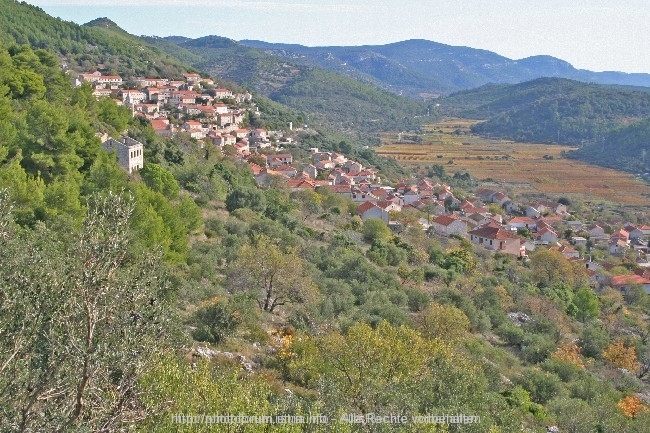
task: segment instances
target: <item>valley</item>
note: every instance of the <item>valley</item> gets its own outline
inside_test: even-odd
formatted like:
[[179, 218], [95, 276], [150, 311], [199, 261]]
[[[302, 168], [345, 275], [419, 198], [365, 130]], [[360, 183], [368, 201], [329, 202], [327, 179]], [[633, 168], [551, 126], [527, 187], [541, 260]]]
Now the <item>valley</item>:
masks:
[[469, 129], [479, 121], [464, 119], [447, 119], [440, 122], [426, 125], [421, 135], [392, 133], [384, 133], [381, 138], [382, 146], [376, 150], [378, 154], [394, 159], [407, 168], [421, 167], [436, 164], [442, 165], [449, 174], [456, 172], [466, 172], [479, 181], [496, 183], [502, 187], [524, 194], [541, 194], [553, 196], [566, 196], [576, 199], [593, 201], [604, 200], [628, 206], [646, 206], [650, 195], [650, 186], [632, 175], [619, 171], [565, 158], [563, 154], [576, 148], [568, 146], [521, 143], [504, 140], [492, 140], [473, 135]]

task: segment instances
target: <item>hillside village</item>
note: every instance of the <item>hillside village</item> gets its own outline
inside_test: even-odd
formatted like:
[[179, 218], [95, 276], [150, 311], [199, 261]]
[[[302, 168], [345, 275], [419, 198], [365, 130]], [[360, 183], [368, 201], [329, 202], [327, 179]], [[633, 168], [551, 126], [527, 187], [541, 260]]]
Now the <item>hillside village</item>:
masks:
[[[348, 103], [347, 94], [353, 86], [317, 73], [302, 88], [332, 96], [301, 108], [268, 98], [247, 81], [238, 88], [217, 69], [195, 74], [207, 66], [159, 56], [168, 41], [132, 37], [107, 19], [81, 27], [46, 17], [39, 9], [4, 0], [0, 18], [18, 36], [0, 51], [0, 276], [4, 302], [0, 302], [1, 431], [186, 431], [220, 431], [227, 428], [184, 422], [202, 413], [269, 417], [273, 424], [231, 427], [257, 431], [459, 431], [475, 433], [626, 432], [645, 433], [650, 419], [650, 227], [645, 188], [634, 203], [590, 193], [555, 170], [558, 188], [546, 189], [488, 173], [487, 156], [463, 167], [444, 155], [425, 160], [384, 158], [383, 148], [401, 128], [391, 118], [410, 120], [415, 112], [383, 95], [370, 106]], [[431, 414], [466, 414], [481, 422], [464, 425], [386, 425], [369, 421], [352, 424], [345, 419], [360, 414], [430, 418]], [[355, 114], [353, 135], [329, 129], [327, 109], [346, 115]], [[422, 134], [448, 115], [443, 111], [409, 126], [403, 134]], [[329, 427], [300, 422], [290, 427], [283, 419], [316, 413]], [[622, 197], [627, 189], [604, 179], [600, 182]], [[363, 118], [372, 122], [372, 131], [357, 127]], [[203, 42], [224, 46], [222, 38], [209, 38]], [[456, 134], [451, 128], [439, 132], [442, 139]], [[260, 64], [245, 71], [257, 75]]]
[[[323, 188], [357, 203], [357, 212], [363, 221], [373, 218], [381, 220], [397, 233], [405, 228], [404, 215], [414, 211], [418, 216], [416, 222], [428, 236], [461, 237], [488, 250], [528, 260], [528, 254], [542, 247], [561, 253], [569, 261], [583, 263], [595, 286], [611, 285], [624, 293], [630, 285], [640, 285], [650, 294], [650, 257], [648, 249], [650, 225], [629, 223], [583, 222], [575, 218], [566, 204], [547, 200], [526, 202], [514, 201], [503, 191], [480, 188], [464, 200], [457, 199], [451, 186], [428, 179], [405, 179], [392, 186], [383, 184], [377, 171], [351, 159], [341, 153], [309, 149], [310, 160], [297, 161], [283, 146], [298, 146], [291, 123], [288, 132], [246, 128], [242, 126], [248, 110], [257, 110], [250, 93], [234, 94], [228, 89], [214, 88], [214, 81], [194, 73], [185, 73], [182, 80], [135, 78], [140, 89], [124, 89], [124, 82], [120, 76], [104, 76], [96, 72], [79, 74], [74, 81], [75, 85], [90, 82], [96, 97], [113, 97], [118, 104], [131, 108], [133, 115], [148, 119], [156, 133], [162, 137], [170, 137], [177, 133], [189, 135], [202, 146], [214, 146], [222, 150], [231, 145], [237, 160], [248, 164], [258, 184], [263, 188], [278, 182], [293, 192]], [[142, 144], [124, 136], [121, 141], [108, 138], [103, 147], [117, 150], [120, 163], [129, 173], [142, 167]], [[630, 260], [637, 264], [636, 274], [605, 278], [597, 271], [611, 269], [617, 262], [597, 263], [590, 253], [593, 249], [600, 249], [616, 260]]]

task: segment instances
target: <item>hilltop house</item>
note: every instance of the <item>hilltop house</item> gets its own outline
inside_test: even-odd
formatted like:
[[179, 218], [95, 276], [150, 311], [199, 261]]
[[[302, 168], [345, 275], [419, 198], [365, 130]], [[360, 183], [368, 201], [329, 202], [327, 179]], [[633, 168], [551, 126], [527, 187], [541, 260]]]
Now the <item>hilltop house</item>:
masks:
[[284, 154], [266, 155], [266, 162], [269, 167], [279, 167], [283, 165], [291, 165], [293, 162], [293, 156], [288, 153]]
[[622, 294], [626, 294], [630, 287], [637, 285], [641, 286], [647, 294], [650, 294], [650, 280], [641, 276], [637, 275], [618, 275], [611, 277], [611, 286], [619, 290]]
[[79, 87], [81, 83], [85, 82], [89, 82], [93, 85], [97, 87], [105, 87], [113, 89], [117, 88], [123, 84], [123, 80], [121, 76], [115, 75], [116, 76], [103, 75], [96, 71], [96, 72], [85, 74], [79, 74], [75, 83], [75, 84], [80, 83], [76, 86]]
[[101, 144], [105, 150], [117, 152], [118, 164], [130, 174], [143, 167], [143, 144], [127, 136], [123, 136], [120, 140], [109, 138]]
[[586, 228], [586, 230], [589, 235], [591, 239], [606, 239], [609, 237], [608, 236], [605, 232], [604, 228], [599, 225], [595, 224], [592, 224]]
[[544, 243], [548, 243], [557, 242], [558, 238], [558, 236], [556, 232], [550, 228], [546, 227], [544, 227], [535, 234], [535, 239], [540, 242]]
[[150, 121], [156, 135], [163, 137], [172, 137], [174, 133], [174, 128], [170, 123], [168, 119], [154, 119]]
[[541, 212], [537, 209], [532, 206], [526, 206], [524, 210], [525, 216], [531, 218], [537, 218], [541, 217]]
[[615, 255], [623, 255], [627, 251], [629, 247], [627, 242], [621, 239], [614, 239], [608, 243], [608, 250], [610, 254]]
[[516, 230], [520, 228], [526, 228], [533, 231], [537, 231], [537, 226], [538, 220], [528, 217], [513, 217], [509, 222], [508, 220], [507, 226], [509, 230]]
[[534, 208], [543, 215], [548, 212], [552, 212], [558, 215], [566, 215], [568, 210], [566, 205], [560, 203], [548, 201], [539, 201], [531, 203], [530, 202], [530, 206]]
[[650, 226], [642, 225], [638, 226], [631, 226], [625, 229], [628, 231], [630, 240], [635, 240], [644, 239], [647, 234], [650, 234]]
[[232, 91], [222, 88], [216, 88], [218, 89], [214, 89], [215, 97], [216, 99], [231, 98], [233, 97]]
[[578, 259], [580, 255], [579, 251], [576, 250], [566, 245], [561, 245], [557, 246], [557, 245], [550, 248], [548, 249], [551, 251], [557, 251], [561, 253], [565, 258], [570, 259], [574, 258]]
[[368, 191], [364, 191], [360, 189], [355, 187], [356, 188], [352, 188], [351, 195], [351, 200], [355, 202], [363, 202], [370, 201], [376, 203], [378, 199], [374, 194]]

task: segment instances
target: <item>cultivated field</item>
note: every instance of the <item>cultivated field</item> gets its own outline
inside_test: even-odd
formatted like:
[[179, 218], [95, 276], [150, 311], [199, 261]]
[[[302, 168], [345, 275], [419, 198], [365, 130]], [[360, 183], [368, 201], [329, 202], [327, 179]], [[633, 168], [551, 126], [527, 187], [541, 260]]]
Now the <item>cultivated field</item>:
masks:
[[485, 139], [471, 135], [468, 128], [476, 121], [461, 119], [453, 119], [430, 125], [420, 137], [394, 133], [382, 136], [382, 146], [377, 150], [380, 155], [392, 158], [407, 166], [429, 166], [433, 164], [443, 165], [447, 173], [467, 172], [477, 179], [493, 181], [521, 193], [543, 193], [552, 196], [562, 195], [582, 199], [600, 199], [632, 206], [650, 206], [650, 186], [628, 174], [564, 158], [561, 153], [573, 148], [565, 146], [530, 144]]

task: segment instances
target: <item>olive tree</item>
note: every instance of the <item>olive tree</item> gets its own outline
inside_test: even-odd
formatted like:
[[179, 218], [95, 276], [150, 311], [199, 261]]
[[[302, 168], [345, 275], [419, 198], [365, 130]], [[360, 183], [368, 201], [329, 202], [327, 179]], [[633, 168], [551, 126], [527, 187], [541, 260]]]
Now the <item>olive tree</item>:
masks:
[[259, 306], [262, 311], [273, 313], [277, 307], [292, 303], [299, 303], [306, 302], [314, 298], [317, 293], [311, 278], [306, 271], [302, 258], [291, 248], [283, 248], [265, 235], [259, 235], [253, 242], [242, 247], [237, 258], [228, 267], [228, 280], [232, 289], [239, 291], [246, 292], [256, 297]]
[[136, 382], [156, 354], [166, 348], [172, 320], [168, 311], [169, 294], [159, 258], [153, 255], [129, 256], [129, 219], [134, 208], [131, 199], [111, 194], [90, 198], [84, 226], [76, 233], [58, 233], [42, 225], [32, 229], [22, 229], [11, 224], [11, 205], [5, 192], [0, 197], [0, 379], [0, 431], [116, 431], [147, 416], [139, 402]]

